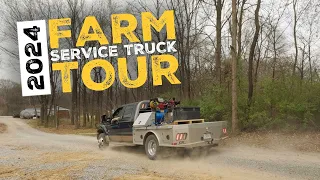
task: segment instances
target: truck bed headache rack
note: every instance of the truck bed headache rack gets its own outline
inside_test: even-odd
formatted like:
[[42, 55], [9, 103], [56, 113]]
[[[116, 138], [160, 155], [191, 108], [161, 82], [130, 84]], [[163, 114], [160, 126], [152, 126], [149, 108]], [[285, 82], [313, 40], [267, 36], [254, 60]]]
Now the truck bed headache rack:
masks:
[[177, 120], [173, 122], [173, 125], [186, 124], [202, 123], [204, 123], [204, 119], [195, 119], [191, 120]]
[[175, 107], [173, 110], [173, 121], [184, 120], [192, 120], [190, 119], [196, 120], [200, 119], [200, 108], [198, 107]]

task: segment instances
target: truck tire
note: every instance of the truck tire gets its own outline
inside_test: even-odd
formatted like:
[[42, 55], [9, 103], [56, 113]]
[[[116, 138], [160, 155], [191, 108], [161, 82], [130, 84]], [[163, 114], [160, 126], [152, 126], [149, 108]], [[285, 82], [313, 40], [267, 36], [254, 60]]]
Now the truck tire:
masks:
[[104, 149], [109, 146], [109, 139], [108, 135], [107, 137], [105, 133], [101, 133], [99, 134], [97, 140], [98, 138], [98, 143], [99, 149]]
[[146, 154], [150, 160], [155, 160], [160, 151], [160, 148], [159, 143], [155, 135], [149, 135], [146, 140], [144, 146], [145, 146], [145, 150]]

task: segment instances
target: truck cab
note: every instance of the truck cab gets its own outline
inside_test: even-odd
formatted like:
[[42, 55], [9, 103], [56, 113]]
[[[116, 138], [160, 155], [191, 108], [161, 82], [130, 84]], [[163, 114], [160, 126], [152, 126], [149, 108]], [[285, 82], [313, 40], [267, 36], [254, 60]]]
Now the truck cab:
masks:
[[117, 108], [113, 113], [103, 124], [105, 124], [107, 131], [108, 129], [108, 134], [110, 141], [117, 142], [132, 143], [133, 141], [133, 125], [135, 120], [139, 114], [140, 113], [147, 112], [151, 112], [151, 110], [148, 99], [147, 101], [142, 101], [123, 105]]

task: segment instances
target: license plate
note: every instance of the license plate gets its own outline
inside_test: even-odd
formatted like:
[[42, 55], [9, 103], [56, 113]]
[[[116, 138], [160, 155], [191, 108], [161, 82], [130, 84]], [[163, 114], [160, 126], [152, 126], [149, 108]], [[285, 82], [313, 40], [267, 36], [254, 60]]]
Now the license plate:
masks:
[[211, 139], [212, 139], [211, 134], [204, 134], [203, 137], [204, 140]]

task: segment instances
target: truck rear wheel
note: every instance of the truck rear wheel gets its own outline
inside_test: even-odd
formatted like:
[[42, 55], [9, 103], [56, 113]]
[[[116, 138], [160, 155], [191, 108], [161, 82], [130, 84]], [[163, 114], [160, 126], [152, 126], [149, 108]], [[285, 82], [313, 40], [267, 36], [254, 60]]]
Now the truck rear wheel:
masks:
[[149, 135], [146, 140], [144, 145], [145, 147], [145, 151], [149, 159], [154, 160], [157, 158], [157, 154], [158, 155], [160, 150], [159, 143], [155, 135]]

